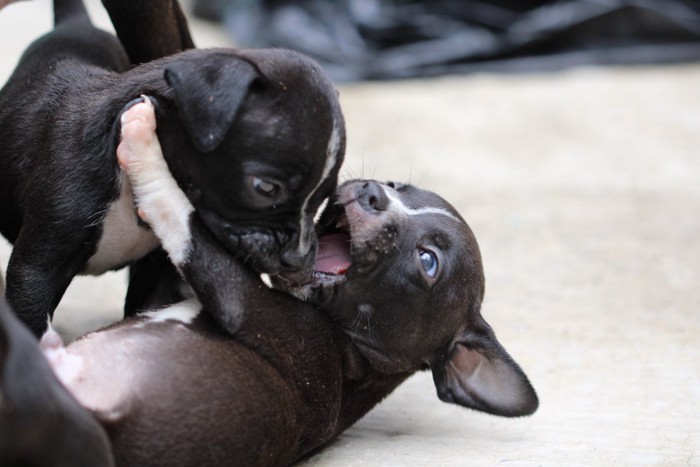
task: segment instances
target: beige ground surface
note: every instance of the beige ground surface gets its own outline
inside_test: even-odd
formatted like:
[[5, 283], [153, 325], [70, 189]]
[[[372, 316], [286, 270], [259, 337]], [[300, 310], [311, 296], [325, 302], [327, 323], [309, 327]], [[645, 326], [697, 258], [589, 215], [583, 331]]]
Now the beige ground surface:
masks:
[[[554, 74], [510, 76], [485, 75], [340, 87], [351, 144], [344, 175], [408, 180], [439, 192], [455, 204], [472, 226], [481, 244], [487, 274], [487, 299], [483, 310], [501, 340], [529, 374], [541, 397], [541, 409], [531, 418], [512, 420], [495, 418], [441, 403], [436, 397], [429, 373], [417, 375], [332, 445], [308, 461], [311, 466], [478, 465], [700, 465], [700, 64], [665, 68], [583, 69]], [[69, 336], [119, 317], [126, 276], [121, 272], [97, 278], [80, 278], [72, 285], [57, 312], [58, 327]], [[50, 26], [48, 1], [36, 1], [11, 6], [0, 13], [0, 80], [4, 81], [26, 43]], [[225, 39], [221, 32], [196, 23], [195, 35], [201, 45], [221, 44]], [[0, 261], [5, 268], [10, 246], [1, 244]], [[102, 25], [106, 20], [97, 4], [90, 4]]]

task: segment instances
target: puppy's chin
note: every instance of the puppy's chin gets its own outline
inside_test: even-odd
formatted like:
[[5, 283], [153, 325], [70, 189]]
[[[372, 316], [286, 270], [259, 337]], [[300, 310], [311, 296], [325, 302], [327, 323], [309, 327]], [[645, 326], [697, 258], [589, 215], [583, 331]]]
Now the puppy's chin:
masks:
[[295, 283], [284, 280], [281, 276], [272, 276], [270, 277], [273, 288], [281, 290], [299, 299], [310, 303], [317, 307], [322, 308], [329, 303], [335, 294], [336, 288], [347, 280], [345, 275], [335, 274], [329, 274], [318, 271], [313, 272], [312, 280], [305, 283]]
[[273, 279], [273, 286], [285, 291], [302, 300], [310, 302], [319, 307], [323, 307], [335, 294], [336, 287], [347, 282], [347, 271], [352, 266], [351, 247], [351, 238], [344, 207], [331, 202], [324, 211], [317, 226], [318, 248], [312, 275], [308, 281], [295, 284], [286, 281]]
[[294, 284], [301, 284], [309, 282], [313, 271], [314, 248], [310, 249], [308, 256], [302, 266], [293, 269], [280, 262], [284, 252], [284, 246], [292, 236], [287, 232], [257, 226], [253, 227], [240, 227], [226, 220], [211, 210], [198, 207], [198, 212], [204, 224], [213, 235], [230, 254], [259, 273], [262, 273], [278, 277], [281, 283]]
[[328, 209], [324, 212], [325, 220], [319, 221], [318, 236], [318, 249], [311, 277], [303, 282], [286, 280], [283, 276], [271, 277], [273, 287], [284, 291], [304, 301], [308, 301], [319, 307], [323, 307], [335, 294], [336, 288], [347, 281], [347, 271], [352, 266], [351, 249], [351, 239], [342, 207], [332, 207], [330, 215]]

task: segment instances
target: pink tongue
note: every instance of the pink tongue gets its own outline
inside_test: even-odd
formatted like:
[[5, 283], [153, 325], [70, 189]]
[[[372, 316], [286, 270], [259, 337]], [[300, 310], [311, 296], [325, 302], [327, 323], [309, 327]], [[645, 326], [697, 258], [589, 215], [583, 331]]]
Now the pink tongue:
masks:
[[350, 237], [346, 234], [340, 233], [326, 234], [319, 237], [319, 245], [315, 268], [317, 271], [334, 274], [345, 274], [352, 261], [350, 255]]

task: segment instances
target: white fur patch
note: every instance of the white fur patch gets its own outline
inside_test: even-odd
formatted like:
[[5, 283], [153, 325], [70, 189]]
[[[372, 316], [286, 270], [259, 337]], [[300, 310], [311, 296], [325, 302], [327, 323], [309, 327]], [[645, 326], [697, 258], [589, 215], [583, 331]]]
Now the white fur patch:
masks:
[[199, 315], [202, 307], [200, 302], [195, 298], [191, 298], [170, 306], [164, 309], [144, 312], [138, 314], [139, 317], [144, 317], [147, 319], [141, 324], [157, 323], [164, 322], [169, 320], [176, 321], [186, 324], [191, 324], [194, 319]]
[[389, 210], [390, 210], [399, 214], [414, 216], [425, 214], [437, 214], [446, 216], [460, 223], [462, 222], [460, 219], [445, 209], [433, 207], [427, 207], [418, 209], [414, 209], [407, 206], [398, 198], [394, 196], [387, 190], [382, 187], [390, 201]]
[[122, 174], [120, 182], [121, 187], [119, 197], [109, 207], [106, 215], [103, 220], [103, 232], [98, 244], [96, 253], [89, 259], [82, 274], [99, 275], [118, 266], [142, 258], [160, 243], [153, 232], [138, 225], [134, 209], [134, 203], [130, 184], [126, 176]]
[[325, 198], [327, 199], [324, 199], [316, 213], [314, 217], [314, 224], [317, 224], [322, 216], [328, 204], [329, 200], [329, 198]]
[[191, 234], [189, 226], [189, 218], [194, 209], [190, 202], [174, 180], [163, 156], [162, 149], [155, 133], [154, 115], [150, 101], [146, 99], [145, 105], [151, 107], [149, 112], [144, 112], [141, 118], [134, 118], [134, 114], [141, 112], [144, 108], [138, 109], [134, 107], [122, 116], [122, 130], [123, 140], [118, 149], [119, 157], [128, 161], [127, 170], [139, 210], [139, 215], [151, 226], [175, 265], [179, 267], [184, 263], [191, 248]]
[[338, 125], [338, 121], [334, 120], [330, 139], [327, 147], [326, 158], [322, 174], [318, 182], [312, 191], [307, 196], [302, 206], [300, 218], [300, 229], [298, 251], [302, 255], [307, 253], [310, 247], [308, 240], [307, 206], [311, 198], [327, 178], [336, 164], [341, 141], [340, 129]]
[[183, 265], [191, 249], [191, 233], [189, 223], [190, 216], [194, 209], [171, 175], [166, 166], [164, 170], [159, 173], [153, 172], [149, 175], [153, 178], [147, 184], [140, 181], [135, 182], [134, 191], [137, 195], [138, 206], [142, 216], [152, 227], [174, 264], [179, 267]]

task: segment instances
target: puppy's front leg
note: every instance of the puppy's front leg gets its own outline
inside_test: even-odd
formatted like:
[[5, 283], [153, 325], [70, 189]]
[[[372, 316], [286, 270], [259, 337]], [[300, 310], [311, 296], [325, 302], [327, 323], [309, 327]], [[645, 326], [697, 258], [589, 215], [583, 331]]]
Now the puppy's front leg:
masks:
[[203, 225], [190, 202], [172, 177], [165, 161], [155, 131], [156, 125], [154, 109], [147, 97], [144, 102], [134, 105], [122, 115], [122, 140], [117, 149], [117, 155], [120, 165], [129, 175], [140, 217], [150, 224], [174, 264], [192, 288], [205, 309], [229, 332], [233, 333], [238, 329], [246, 303], [248, 289], [259, 280], [253, 273], [230, 256]]
[[[39, 338], [47, 328], [47, 320], [53, 317], [54, 311], [71, 281], [85, 265], [93, 252], [89, 245], [96, 245], [100, 234], [98, 227], [91, 225], [84, 225], [79, 228], [68, 229], [67, 219], [48, 211], [41, 226], [36, 222], [26, 221], [15, 241], [7, 269], [5, 295], [19, 319]], [[85, 204], [89, 204], [91, 200], [82, 200]], [[56, 242], [57, 237], [64, 241]], [[48, 230], [45, 225], [53, 226]]]

